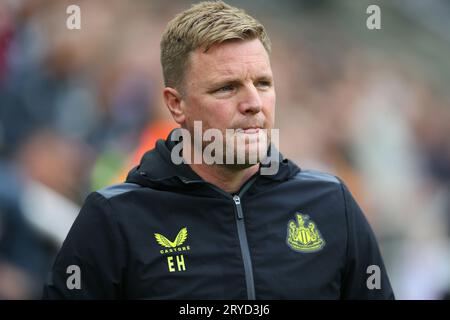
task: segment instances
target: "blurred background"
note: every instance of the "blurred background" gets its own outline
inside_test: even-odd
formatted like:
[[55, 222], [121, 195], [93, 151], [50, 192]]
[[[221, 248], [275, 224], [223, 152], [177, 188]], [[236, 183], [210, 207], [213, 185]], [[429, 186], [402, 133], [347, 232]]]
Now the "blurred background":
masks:
[[[304, 169], [318, 169], [340, 176], [347, 184], [366, 214], [378, 238], [396, 296], [400, 299], [444, 299], [450, 295], [450, 0], [375, 0], [229, 1], [230, 4], [243, 8], [265, 25], [273, 44], [272, 63], [277, 93], [276, 127], [280, 128], [280, 145], [282, 153]], [[31, 299], [40, 297], [43, 283], [54, 258], [78, 212], [84, 199], [89, 192], [124, 179], [126, 173], [159, 138], [164, 138], [175, 125], [162, 102], [162, 78], [159, 57], [159, 41], [167, 22], [177, 13], [189, 7], [193, 1], [126, 0], [0, 0], [0, 299]], [[381, 30], [370, 30], [366, 27], [367, 7], [375, 3], [381, 8]], [[81, 9], [81, 30], [68, 30], [66, 7], [76, 3]]]

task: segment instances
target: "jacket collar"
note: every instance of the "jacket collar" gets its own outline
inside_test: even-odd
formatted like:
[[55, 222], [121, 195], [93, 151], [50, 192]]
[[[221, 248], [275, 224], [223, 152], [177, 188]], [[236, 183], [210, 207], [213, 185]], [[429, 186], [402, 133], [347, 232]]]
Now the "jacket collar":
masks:
[[[142, 184], [142, 179], [150, 180], [154, 183], [162, 183], [166, 184], [170, 182], [173, 183], [176, 181], [184, 183], [205, 181], [192, 170], [189, 165], [183, 163], [178, 165], [174, 164], [171, 159], [171, 151], [178, 142], [170, 139], [172, 132], [179, 129], [174, 129], [165, 140], [161, 139], [157, 141], [155, 148], [145, 153], [141, 160], [140, 164], [129, 172], [126, 181]], [[279, 156], [277, 160], [279, 170], [273, 175], [261, 175], [261, 167], [267, 167], [274, 164], [269, 163], [265, 165], [261, 163], [260, 168], [258, 172], [259, 178], [280, 181], [286, 180], [297, 174], [301, 169], [291, 161], [283, 158], [282, 154], [278, 152]], [[269, 157], [271, 152], [276, 151], [275, 146], [270, 146], [268, 153]]]

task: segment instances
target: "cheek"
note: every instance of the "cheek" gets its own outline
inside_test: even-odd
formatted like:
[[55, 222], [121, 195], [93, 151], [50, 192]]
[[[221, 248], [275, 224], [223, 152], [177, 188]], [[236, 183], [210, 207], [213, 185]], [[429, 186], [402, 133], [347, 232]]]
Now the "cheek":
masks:
[[187, 121], [193, 125], [193, 121], [202, 121], [203, 130], [210, 128], [224, 129], [230, 127], [233, 118], [234, 112], [232, 107], [232, 103], [228, 101], [206, 98], [193, 98], [189, 101], [189, 105], [187, 108]]
[[235, 113], [230, 103], [219, 101], [221, 102], [216, 102], [206, 111], [205, 118], [207, 119], [207, 123], [208, 127], [212, 128], [216, 128], [222, 130], [228, 128], [232, 126], [232, 122]]
[[273, 126], [274, 119], [275, 115], [275, 111], [276, 99], [275, 93], [265, 96], [263, 101], [264, 111], [263, 111], [267, 119], [271, 122], [271, 126]]

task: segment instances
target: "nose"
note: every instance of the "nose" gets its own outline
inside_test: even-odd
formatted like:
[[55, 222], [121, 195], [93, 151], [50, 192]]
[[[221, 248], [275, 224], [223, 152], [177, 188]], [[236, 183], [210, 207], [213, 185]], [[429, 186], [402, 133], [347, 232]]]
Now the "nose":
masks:
[[261, 99], [260, 94], [257, 89], [252, 83], [251, 85], [247, 86], [244, 87], [241, 91], [241, 95], [239, 105], [239, 111], [244, 114], [256, 114], [260, 112], [262, 108], [262, 103]]

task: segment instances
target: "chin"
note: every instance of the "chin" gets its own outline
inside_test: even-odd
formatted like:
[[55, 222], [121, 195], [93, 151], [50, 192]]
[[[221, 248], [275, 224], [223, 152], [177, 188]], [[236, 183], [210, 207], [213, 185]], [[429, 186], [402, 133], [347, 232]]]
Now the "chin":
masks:
[[[240, 149], [236, 150], [234, 158], [234, 163], [240, 165], [244, 165], [251, 166], [256, 164], [260, 162], [266, 155], [268, 150], [267, 145], [261, 146], [258, 142], [250, 142], [246, 143], [245, 150]], [[263, 150], [259, 151], [261, 147]]]

